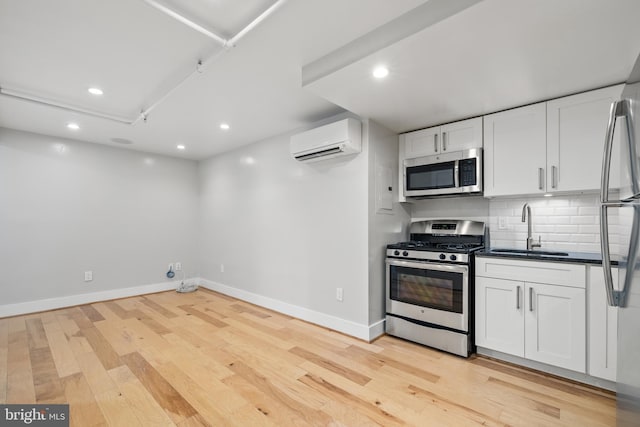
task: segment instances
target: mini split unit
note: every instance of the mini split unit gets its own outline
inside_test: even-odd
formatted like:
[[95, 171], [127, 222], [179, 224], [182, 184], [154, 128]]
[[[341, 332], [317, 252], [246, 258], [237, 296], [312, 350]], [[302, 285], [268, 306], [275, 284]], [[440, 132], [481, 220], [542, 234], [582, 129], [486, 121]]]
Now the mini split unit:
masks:
[[352, 118], [348, 118], [336, 122], [312, 129], [292, 136], [290, 142], [291, 155], [297, 160], [306, 162], [323, 160], [336, 157], [359, 153], [362, 149], [361, 130], [361, 122]]

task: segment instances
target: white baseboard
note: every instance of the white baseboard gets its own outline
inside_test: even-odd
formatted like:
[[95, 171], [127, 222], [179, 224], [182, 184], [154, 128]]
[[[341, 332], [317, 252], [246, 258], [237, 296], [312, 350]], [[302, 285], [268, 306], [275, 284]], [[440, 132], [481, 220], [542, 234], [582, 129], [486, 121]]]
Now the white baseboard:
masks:
[[259, 306], [263, 307], [306, 321], [355, 337], [369, 342], [376, 338], [384, 333], [384, 319], [381, 320], [369, 326], [291, 304], [271, 298], [208, 280], [204, 279], [200, 279], [200, 286]]
[[152, 293], [176, 289], [181, 281], [167, 282], [101, 291], [89, 293], [72, 295], [19, 303], [0, 305], [0, 318], [38, 312], [91, 303]]
[[[384, 318], [370, 325], [365, 325], [270, 298], [201, 278], [192, 278], [191, 280], [208, 289], [282, 313], [370, 342], [374, 339], [384, 334]], [[177, 289], [180, 281], [167, 282], [81, 294], [10, 304], [0, 305], [0, 318], [51, 310], [109, 300]]]
[[368, 341], [371, 341], [385, 334], [385, 319], [382, 319], [378, 321], [369, 326], [369, 335], [370, 337]]

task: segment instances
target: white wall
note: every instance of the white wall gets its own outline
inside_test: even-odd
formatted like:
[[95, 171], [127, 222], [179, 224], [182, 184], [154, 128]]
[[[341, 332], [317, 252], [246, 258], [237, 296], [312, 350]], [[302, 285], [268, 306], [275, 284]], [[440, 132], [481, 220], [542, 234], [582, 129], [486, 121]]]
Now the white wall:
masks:
[[[1, 305], [98, 292], [141, 285], [167, 282], [165, 275], [168, 263], [180, 261], [188, 273], [196, 276], [196, 234], [198, 218], [198, 191], [197, 168], [195, 162], [0, 128], [0, 273]], [[84, 283], [84, 273], [93, 270], [93, 282]]]
[[[273, 308], [285, 306], [307, 313], [307, 319], [320, 318], [351, 322], [357, 326], [368, 326], [368, 268], [367, 219], [368, 187], [366, 138], [363, 153], [353, 157], [345, 157], [314, 163], [300, 163], [291, 157], [289, 149], [289, 135], [281, 135], [203, 161], [199, 164], [202, 226], [200, 236], [200, 255], [201, 277], [235, 295], [260, 303], [270, 301]], [[344, 291], [344, 302], [336, 301], [336, 290], [340, 286]], [[329, 122], [343, 117], [333, 117]]]
[[[368, 174], [369, 194], [369, 324], [371, 325], [381, 321], [385, 316], [386, 274], [385, 258], [387, 244], [405, 240], [406, 229], [409, 222], [409, 212], [407, 204], [397, 202], [398, 198], [398, 135], [374, 122], [369, 120], [367, 123], [365, 136], [368, 140], [369, 150], [369, 169]], [[381, 167], [390, 170], [391, 176], [392, 198], [393, 202], [391, 210], [381, 209], [376, 209], [376, 178], [377, 170]], [[384, 186], [377, 191], [385, 192]]]

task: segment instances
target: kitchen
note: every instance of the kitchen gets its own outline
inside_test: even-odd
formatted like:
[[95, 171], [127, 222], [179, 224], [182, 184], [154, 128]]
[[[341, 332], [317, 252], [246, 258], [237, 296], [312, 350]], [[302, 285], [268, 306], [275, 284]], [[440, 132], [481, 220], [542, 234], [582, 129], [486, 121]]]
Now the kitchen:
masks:
[[[376, 175], [398, 171], [398, 134], [621, 83], [627, 78], [638, 51], [633, 27], [634, 2], [620, 2], [618, 13], [600, 2], [541, 6], [532, 3], [478, 2], [435, 29], [456, 36], [444, 38], [427, 30], [389, 47], [393, 58], [415, 65], [415, 69], [393, 68], [385, 82], [361, 78], [357, 68], [369, 71], [369, 61], [356, 61], [345, 48], [338, 71], [323, 76], [323, 59], [339, 48], [425, 3], [408, 1], [399, 6], [363, 3], [303, 6], [288, 1], [224, 55], [214, 61], [134, 127], [79, 114], [81, 133], [71, 134], [63, 125], [69, 121], [66, 111], [2, 96], [0, 107], [3, 183], [21, 183], [1, 190], [9, 202], [3, 210], [3, 303], [5, 316], [56, 308], [56, 304], [77, 304], [169, 289], [165, 275], [167, 264], [180, 261], [187, 278], [200, 278], [200, 285], [369, 341], [384, 332], [384, 245], [404, 240], [410, 219], [470, 219], [488, 223], [493, 246], [523, 248], [527, 233], [519, 212], [526, 201], [533, 207], [533, 237], [542, 236], [543, 249], [600, 252], [596, 234], [550, 229], [564, 225], [597, 226], [598, 193], [571, 196], [502, 198], [478, 197], [422, 200], [412, 204], [393, 202], [391, 214], [376, 214]], [[363, 152], [355, 157], [305, 164], [291, 159], [289, 136], [357, 114], [364, 119]], [[300, 52], [294, 63], [286, 56], [278, 72], [289, 77], [284, 88], [297, 94], [294, 103], [280, 105], [267, 88], [283, 78], [256, 66], [269, 55], [264, 46], [280, 46], [285, 42]], [[33, 57], [3, 60], [1, 70], [26, 90], [45, 80], [40, 59], [54, 60], [37, 51]], [[131, 88], [107, 109], [91, 99], [79, 103], [112, 113], [151, 101], [143, 96], [151, 91], [141, 75], [135, 76], [142, 89]], [[185, 51], [152, 76], [161, 80], [199, 52]], [[169, 40], [144, 39], [137, 30], [136, 50], [152, 55], [149, 45], [176, 49]], [[632, 33], [626, 38], [593, 31], [602, 19]], [[70, 66], [52, 77], [39, 95], [56, 95], [55, 80], [83, 63], [69, 57]], [[275, 117], [263, 100], [271, 100], [286, 118], [278, 127], [268, 122]], [[201, 95], [203, 78], [214, 87], [203, 97], [223, 100], [222, 107], [207, 104]], [[196, 45], [188, 28], [175, 24], [185, 46]], [[590, 224], [561, 224], [576, 211]], [[435, 46], [429, 55], [416, 57], [414, 44]], [[135, 11], [144, 23], [151, 13], [142, 1]], [[122, 149], [109, 138], [126, 138], [135, 151]], [[424, 59], [439, 58], [428, 67], [433, 77], [424, 82]], [[218, 121], [228, 120], [231, 132], [211, 131]], [[4, 2], [2, 16], [12, 16], [16, 6]], [[199, 135], [200, 126], [207, 129], [199, 145], [186, 138]], [[246, 69], [247, 58], [255, 56], [252, 69], [262, 69], [259, 75]], [[2, 25], [6, 32], [18, 23], [25, 27], [26, 18]], [[551, 32], [543, 48], [540, 26]], [[83, 282], [82, 271], [93, 271], [92, 282]], [[324, 23], [337, 20], [338, 28], [328, 32]], [[224, 108], [238, 111], [232, 120], [225, 117]], [[392, 183], [393, 200], [399, 200], [398, 186]], [[470, 27], [471, 22], [492, 22], [485, 27]], [[601, 61], [616, 64], [596, 72]], [[47, 30], [47, 13], [37, 23]], [[100, 65], [115, 72], [107, 57]], [[220, 141], [214, 156], [211, 140]], [[33, 67], [17, 66], [28, 58]], [[186, 146], [184, 152], [175, 150], [180, 141]], [[410, 80], [425, 85], [422, 93]], [[2, 40], [21, 40], [2, 33]], [[342, 302], [336, 298], [337, 288], [342, 289]], [[523, 34], [520, 40], [502, 34]], [[371, 65], [382, 58], [372, 53]], [[326, 36], [326, 45], [313, 40]], [[456, 31], [458, 26], [479, 31]], [[134, 76], [119, 77], [123, 84]], [[249, 85], [245, 94], [238, 85]], [[289, 30], [298, 37], [285, 37]]]

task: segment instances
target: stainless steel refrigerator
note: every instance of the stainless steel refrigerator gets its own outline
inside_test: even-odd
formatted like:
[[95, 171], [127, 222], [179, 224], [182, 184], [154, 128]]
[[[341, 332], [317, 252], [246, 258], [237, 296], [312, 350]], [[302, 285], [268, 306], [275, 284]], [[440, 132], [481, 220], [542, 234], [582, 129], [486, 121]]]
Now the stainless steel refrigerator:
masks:
[[[612, 104], [605, 143], [602, 174], [600, 221], [602, 253], [608, 304], [617, 307], [618, 318], [617, 355], [617, 426], [640, 426], [640, 159], [638, 155], [640, 151], [640, 59], [639, 57], [624, 88], [621, 99]], [[612, 154], [619, 151], [620, 158], [619, 169], [612, 168]], [[612, 281], [611, 265], [619, 269], [618, 282]], [[615, 141], [621, 141], [619, 147], [614, 147], [614, 133], [616, 136]], [[619, 185], [609, 185], [619, 181]]]

